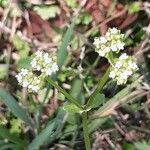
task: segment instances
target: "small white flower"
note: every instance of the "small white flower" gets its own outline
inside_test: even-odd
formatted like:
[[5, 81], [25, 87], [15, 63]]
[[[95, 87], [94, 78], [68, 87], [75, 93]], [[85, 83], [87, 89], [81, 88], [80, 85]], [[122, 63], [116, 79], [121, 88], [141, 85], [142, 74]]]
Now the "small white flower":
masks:
[[20, 74], [24, 76], [28, 74], [28, 70], [23, 68], [22, 68], [20, 73], [22, 73]]
[[33, 87], [33, 85], [31, 84], [27, 87], [30, 89], [34, 88]]
[[125, 73], [127, 76], [131, 76], [133, 72], [130, 70], [126, 70]]
[[120, 78], [127, 80], [128, 76], [126, 73], [127, 72], [124, 72], [120, 74]]
[[34, 92], [38, 92], [39, 89], [41, 89], [37, 86], [32, 86], [32, 88], [31, 88]]
[[104, 55], [105, 57], [105, 52], [101, 51], [98, 51], [98, 54], [103, 57]]
[[116, 75], [114, 71], [111, 71], [109, 75], [110, 78], [114, 79]]
[[97, 36], [94, 40], [94, 43], [93, 43], [95, 46], [101, 44], [100, 38], [98, 37]]
[[17, 80], [20, 84], [22, 82], [22, 78], [21, 74], [17, 74], [19, 75], [16, 75]]
[[116, 34], [121, 30], [116, 29], [118, 28], [112, 27], [114, 28], [110, 29], [110, 33], [112, 34]]
[[48, 64], [52, 62], [52, 60], [49, 56], [48, 53], [45, 53], [44, 56], [44, 60], [46, 64]]
[[59, 71], [57, 70], [59, 69], [57, 64], [55, 63], [54, 63], [51, 68], [53, 72]]
[[118, 49], [115, 44], [113, 45], [111, 45], [110, 48], [112, 51], [117, 51]]
[[129, 66], [133, 69], [137, 69], [138, 68], [135, 62], [129, 62]]
[[106, 53], [110, 52], [110, 48], [109, 47], [105, 47], [107, 48], [104, 48], [104, 52]]
[[116, 45], [118, 49], [123, 50], [124, 49], [124, 45], [126, 44], [122, 43], [117, 43]]
[[49, 69], [45, 69], [45, 71], [44, 71], [46, 74], [48, 76], [52, 74], [52, 69], [50, 67]]
[[118, 61], [117, 63], [116, 61], [115, 67], [118, 68], [122, 67], [123, 63], [122, 65], [122, 62]]
[[44, 62], [47, 64], [50, 64], [52, 61], [52, 59], [50, 58], [44, 58]]
[[104, 44], [105, 43], [107, 42], [107, 39], [104, 37], [100, 37], [100, 43]]
[[39, 84], [40, 84], [41, 81], [38, 79], [36, 79], [36, 83]]
[[128, 81], [122, 78], [119, 78], [117, 81], [117, 85], [127, 84], [125, 83]]
[[34, 59], [31, 61], [31, 65], [33, 68], [36, 67], [37, 63], [36, 59]]
[[84, 46], [81, 50], [80, 57], [80, 58], [82, 61], [85, 56], [85, 48]]
[[126, 53], [124, 53], [118, 58], [120, 59], [124, 60], [122, 59], [127, 59], [128, 57]]
[[28, 87], [28, 86], [30, 83], [26, 80], [24, 80], [22, 84], [23, 87]]
[[39, 50], [34, 54], [38, 57], [42, 57], [43, 53], [43, 52]]
[[37, 71], [40, 71], [41, 70], [41, 66], [39, 65], [36, 66]]

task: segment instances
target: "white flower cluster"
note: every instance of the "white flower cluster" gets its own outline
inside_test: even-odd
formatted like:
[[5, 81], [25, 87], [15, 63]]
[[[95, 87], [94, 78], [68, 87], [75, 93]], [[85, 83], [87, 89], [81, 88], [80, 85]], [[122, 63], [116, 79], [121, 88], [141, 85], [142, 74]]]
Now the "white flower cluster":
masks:
[[35, 54], [35, 56], [32, 61], [31, 64], [31, 65], [33, 69], [34, 70], [41, 71], [44, 75], [49, 76], [47, 75], [52, 75], [52, 73], [56, 73], [57, 70], [58, 72], [58, 66], [56, 62], [56, 58], [54, 56], [52, 57], [47, 53], [45, 53], [41, 51], [37, 51]]
[[131, 56], [129, 56], [125, 53], [123, 54], [117, 59], [116, 60], [116, 61], [113, 67], [112, 68], [111, 73], [110, 71], [109, 77], [116, 80], [118, 85], [125, 84], [126, 84], [128, 78], [137, 70], [138, 70], [138, 67]]
[[[56, 63], [56, 58], [53, 56], [51, 56], [47, 53], [41, 51], [37, 51], [34, 56], [33, 60], [31, 62], [31, 66], [32, 68], [30, 70], [22, 68], [20, 72], [16, 75], [16, 77], [20, 85], [24, 87], [28, 88], [29, 91], [38, 92], [39, 89], [41, 88], [43, 79], [47, 76], [50, 75], [51, 75], [57, 71], [58, 71], [58, 65]], [[40, 71], [41, 73], [38, 77], [33, 71]]]
[[31, 91], [36, 92], [40, 89], [39, 85], [41, 81], [40, 82], [40, 78], [34, 75], [33, 72], [29, 71], [30, 70], [24, 69], [22, 68], [20, 72], [20, 73], [17, 74], [16, 77], [20, 85], [22, 85], [24, 87], [28, 88], [30, 92]]
[[119, 51], [124, 49], [124, 47], [125, 43], [123, 42], [124, 34], [121, 34], [120, 31], [121, 30], [119, 30], [114, 27], [115, 28], [109, 28], [105, 36], [97, 37], [94, 39], [94, 43], [93, 43], [96, 49], [96, 53], [97, 51], [99, 55], [103, 57], [108, 57], [109, 52], [112, 51], [118, 53]]

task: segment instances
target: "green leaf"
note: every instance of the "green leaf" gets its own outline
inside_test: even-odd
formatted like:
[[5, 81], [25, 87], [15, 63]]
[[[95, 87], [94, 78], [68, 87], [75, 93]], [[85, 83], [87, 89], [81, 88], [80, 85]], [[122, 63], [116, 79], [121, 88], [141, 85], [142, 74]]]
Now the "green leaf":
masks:
[[125, 88], [119, 92], [113, 97], [108, 101], [101, 107], [92, 115], [93, 118], [102, 117], [103, 115], [106, 116], [103, 114], [107, 114], [108, 111], [109, 113], [110, 109], [111, 109], [113, 108], [114, 110], [114, 107], [117, 103], [117, 105], [121, 103], [122, 103], [122, 98], [128, 94], [133, 90], [133, 88], [137, 87], [139, 84], [140, 79], [137, 79], [136, 81], [129, 85]]
[[31, 61], [29, 57], [25, 57], [27, 58], [21, 58], [17, 63], [17, 69], [26, 68], [30, 68], [30, 63]]
[[80, 24], [87, 25], [92, 21], [92, 16], [87, 12], [82, 12], [78, 17], [76, 21], [76, 24]]
[[89, 131], [89, 133], [92, 133], [100, 128], [102, 125], [103, 124], [108, 120], [108, 117], [104, 117], [106, 118], [101, 118], [90, 121], [92, 122], [88, 125]]
[[0, 89], [0, 101], [2, 101], [9, 109], [14, 115], [22, 120], [26, 123], [30, 125], [31, 127], [32, 125], [31, 120], [27, 114], [27, 112], [20, 106], [18, 104], [14, 98], [7, 92], [4, 90]]
[[20, 147], [16, 145], [11, 143], [8, 143], [2, 146], [0, 146], [0, 150], [18, 150], [22, 149], [23, 150], [24, 147]]
[[137, 150], [150, 150], [150, 145], [143, 143], [138, 142], [134, 144]]
[[47, 139], [46, 144], [47, 145], [53, 143], [53, 141], [60, 138], [62, 134], [63, 131], [62, 131], [64, 127], [66, 121], [66, 117], [67, 115], [63, 108], [61, 106], [58, 110], [57, 116], [55, 118], [55, 129], [56, 127], [55, 133], [54, 131], [52, 135], [51, 135], [49, 139]]
[[65, 0], [66, 4], [70, 7], [72, 8], [76, 8], [78, 6], [77, 1], [78, 0]]
[[42, 130], [40, 134], [38, 135], [37, 136], [31, 143], [28, 147], [28, 150], [38, 150], [40, 147], [42, 145], [48, 140], [54, 131], [53, 131], [55, 128], [55, 122], [50, 122], [52, 123], [48, 124], [46, 128]]
[[12, 3], [11, 5], [10, 14], [11, 17], [21, 17], [22, 13], [20, 9], [19, 10], [19, 6], [18, 8], [16, 3]]
[[[83, 81], [79, 79], [77, 79], [75, 78], [71, 87], [72, 87], [70, 93], [74, 98], [76, 98], [79, 103], [81, 104], [85, 103], [82, 101], [84, 101], [84, 97], [82, 95], [83, 82], [82, 84]], [[78, 120], [79, 116], [79, 115], [75, 113], [69, 113], [67, 118], [67, 122], [70, 124], [77, 124], [77, 122], [79, 119]]]
[[9, 5], [9, 0], [0, 0], [0, 6], [5, 7], [8, 5]]
[[19, 135], [21, 132], [22, 121], [19, 119], [12, 119], [10, 122], [11, 126], [10, 131], [12, 133], [16, 133], [14, 134]]
[[97, 94], [91, 104], [90, 108], [94, 108], [98, 107], [102, 104], [104, 103], [105, 99], [105, 95], [103, 94]]
[[82, 24], [87, 25], [92, 21], [92, 16], [88, 13], [85, 12], [83, 15], [83, 17]]
[[75, 132], [76, 131], [78, 127], [77, 124], [73, 125], [74, 124], [69, 125], [71, 124], [67, 125], [66, 126], [64, 130], [64, 134], [67, 133]]
[[66, 59], [68, 55], [67, 48], [71, 40], [71, 38], [73, 34], [75, 23], [73, 19], [71, 26], [70, 24], [70, 26], [67, 30], [64, 36], [63, 41], [61, 45], [58, 50], [57, 57], [57, 62], [59, 67], [63, 67], [62, 66], [65, 62]]
[[69, 112], [70, 113], [82, 113], [84, 111], [75, 105], [71, 103], [67, 103], [63, 105], [65, 106], [63, 107], [65, 111]]
[[13, 39], [13, 44], [16, 49], [17, 50], [18, 50], [20, 57], [21, 58], [26, 58], [28, 56], [30, 49], [29, 45], [28, 44], [28, 43], [23, 40], [17, 35], [15, 35]]
[[58, 6], [54, 5], [49, 5], [51, 6], [36, 6], [32, 9], [34, 9], [34, 11], [36, 11], [38, 15], [40, 15], [42, 19], [47, 20], [50, 18], [55, 18], [57, 14], [58, 16], [60, 13], [60, 8]]
[[135, 150], [135, 149], [133, 144], [125, 143], [122, 148], [124, 150]]
[[9, 66], [5, 64], [1, 64], [3, 65], [0, 65], [0, 80], [4, 79], [7, 75], [8, 71], [8, 68]]
[[136, 13], [140, 11], [140, 4], [141, 6], [140, 2], [134, 2], [128, 6], [129, 13]]
[[26, 146], [26, 141], [25, 141], [21, 139], [19, 139], [21, 138], [17, 136], [11, 133], [10, 133], [8, 129], [2, 126], [0, 126], [0, 137], [4, 139], [6, 139], [14, 143], [23, 148], [24, 147]]
[[[81, 99], [80, 95], [82, 90], [83, 85], [82, 80], [78, 79], [75, 79], [73, 83], [72, 88], [70, 93], [73, 97], [77, 99]], [[81, 103], [81, 102], [80, 101], [80, 103]]]

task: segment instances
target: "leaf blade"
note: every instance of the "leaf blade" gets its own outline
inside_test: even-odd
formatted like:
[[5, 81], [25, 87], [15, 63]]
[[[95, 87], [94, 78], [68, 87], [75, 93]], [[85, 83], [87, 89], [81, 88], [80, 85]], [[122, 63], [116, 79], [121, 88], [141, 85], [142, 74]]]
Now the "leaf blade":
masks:
[[71, 37], [72, 37], [75, 24], [75, 21], [73, 20], [70, 26], [67, 30], [64, 36], [64, 39], [61, 45], [58, 49], [57, 58], [57, 62], [59, 67], [63, 67], [62, 66], [64, 63], [68, 55], [67, 48], [69, 44], [70, 40], [71, 42]]
[[55, 122], [51, 122], [53, 123], [48, 124], [46, 128], [42, 130], [40, 134], [32, 141], [28, 147], [28, 150], [38, 150], [40, 146], [44, 144], [44, 142], [46, 142], [48, 138], [52, 135], [53, 131], [53, 130], [55, 127]]
[[26, 146], [26, 141], [25, 141], [21, 139], [17, 136], [11, 133], [10, 132], [8, 129], [2, 126], [0, 126], [0, 137], [6, 139], [7, 139], [17, 145], [16, 146], [18, 145], [21, 149], [22, 146], [22, 148]]
[[0, 89], [0, 101], [2, 101], [9, 109], [14, 115], [22, 120], [26, 123], [30, 125], [31, 127], [32, 125], [32, 123], [30, 118], [29, 117], [29, 116], [25, 110], [20, 106], [19, 106], [17, 102], [9, 93], [2, 89]]
[[149, 150], [150, 149], [150, 145], [138, 142], [134, 144], [137, 149], [138, 150]]

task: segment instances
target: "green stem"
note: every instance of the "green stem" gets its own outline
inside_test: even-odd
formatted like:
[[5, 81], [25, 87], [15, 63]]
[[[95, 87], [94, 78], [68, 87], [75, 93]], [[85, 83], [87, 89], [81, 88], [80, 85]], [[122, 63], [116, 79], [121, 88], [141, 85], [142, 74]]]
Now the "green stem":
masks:
[[76, 99], [74, 98], [63, 89], [50, 78], [46, 78], [46, 80], [60, 92], [72, 103], [76, 105], [78, 107], [82, 109], [82, 106], [78, 103]]
[[107, 81], [109, 77], [110, 69], [110, 67], [109, 67], [106, 72], [100, 80], [99, 79], [98, 85], [94, 92], [92, 93], [87, 102], [85, 106], [85, 110], [86, 109], [90, 107], [92, 102], [96, 95], [100, 92]]
[[90, 141], [89, 137], [88, 128], [87, 116], [87, 112], [85, 110], [82, 114], [82, 118], [83, 130], [84, 139], [86, 150], [91, 150]]
[[114, 59], [113, 52], [111, 50], [108, 55], [108, 60], [112, 67], [113, 65], [114, 67]]

